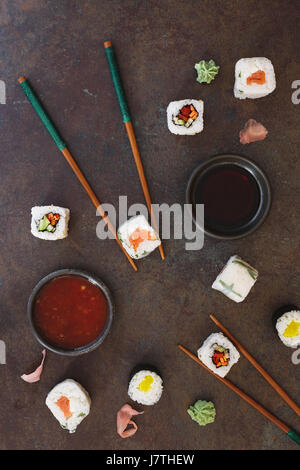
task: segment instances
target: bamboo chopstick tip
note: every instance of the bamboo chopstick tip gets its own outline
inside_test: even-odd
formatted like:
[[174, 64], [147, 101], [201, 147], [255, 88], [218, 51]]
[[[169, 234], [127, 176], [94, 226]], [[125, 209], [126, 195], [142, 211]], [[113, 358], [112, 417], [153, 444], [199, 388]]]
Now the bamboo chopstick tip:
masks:
[[104, 48], [112, 47], [112, 42], [110, 41], [105, 41], [104, 44]]
[[18, 83], [20, 84], [24, 82], [25, 80], [26, 82], [26, 77], [24, 76], [22, 76], [18, 78]]

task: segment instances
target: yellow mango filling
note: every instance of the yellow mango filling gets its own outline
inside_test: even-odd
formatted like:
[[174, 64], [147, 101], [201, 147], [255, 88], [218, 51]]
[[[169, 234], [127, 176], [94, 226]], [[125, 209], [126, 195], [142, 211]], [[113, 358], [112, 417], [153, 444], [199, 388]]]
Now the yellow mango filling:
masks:
[[138, 387], [139, 390], [144, 392], [148, 392], [151, 388], [152, 384], [154, 380], [152, 376], [151, 375], [147, 375], [140, 383]]
[[284, 332], [283, 335], [284, 337], [291, 338], [298, 336], [300, 332], [299, 330], [300, 328], [300, 323], [293, 320], [287, 327]]

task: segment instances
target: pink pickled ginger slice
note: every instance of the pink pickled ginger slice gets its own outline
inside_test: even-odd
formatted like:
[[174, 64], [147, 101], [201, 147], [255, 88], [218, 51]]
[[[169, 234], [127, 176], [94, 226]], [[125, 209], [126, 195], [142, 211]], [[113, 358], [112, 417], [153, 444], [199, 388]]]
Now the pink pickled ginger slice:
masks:
[[246, 123], [243, 129], [241, 130], [239, 134], [240, 138], [240, 143], [243, 144], [248, 144], [252, 142], [263, 140], [266, 138], [268, 132], [266, 128], [260, 123], [253, 119], [249, 119]]
[[[143, 412], [139, 412], [133, 409], [130, 405], [126, 404], [122, 406], [122, 408], [118, 411], [117, 416], [117, 433], [123, 438], [125, 438], [133, 436], [136, 432], [138, 428], [138, 427], [135, 422], [131, 420], [131, 417], [137, 415], [145, 413]], [[130, 423], [133, 427], [126, 430], [126, 428]]]
[[46, 354], [46, 350], [44, 349], [42, 352], [43, 357], [42, 360], [41, 364], [39, 365], [35, 371], [30, 374], [23, 374], [21, 377], [25, 382], [32, 383], [39, 381], [40, 379], [41, 374], [43, 370], [43, 367]]

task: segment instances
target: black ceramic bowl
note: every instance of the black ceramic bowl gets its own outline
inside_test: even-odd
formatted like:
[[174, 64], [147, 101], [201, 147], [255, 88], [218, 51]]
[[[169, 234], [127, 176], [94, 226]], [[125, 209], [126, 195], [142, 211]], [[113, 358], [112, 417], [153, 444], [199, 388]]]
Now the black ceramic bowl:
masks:
[[[68, 356], [78, 356], [89, 352], [97, 348], [104, 340], [110, 329], [113, 317], [114, 310], [114, 306], [111, 294], [106, 285], [100, 280], [86, 272], [74, 269], [63, 269], [52, 272], [40, 280], [33, 289], [30, 295], [27, 306], [27, 315], [31, 331], [38, 342], [46, 348], [58, 354]], [[107, 300], [108, 310], [108, 314], [106, 323], [100, 335], [92, 342], [86, 345], [72, 349], [64, 349], [50, 343], [41, 335], [35, 324], [33, 313], [36, 299], [41, 289], [50, 281], [63, 276], [73, 276], [80, 277], [99, 287]]]
[[[208, 236], [219, 239], [235, 239], [243, 237], [251, 233], [259, 227], [265, 219], [269, 211], [271, 203], [271, 194], [270, 185], [266, 176], [260, 168], [253, 162], [244, 157], [236, 155], [227, 154], [210, 158], [195, 169], [188, 182], [186, 193], [186, 203], [191, 205], [192, 218], [198, 229], [202, 230]], [[237, 227], [227, 228], [225, 230], [212, 228], [206, 225], [205, 216], [205, 205], [204, 208], [204, 224], [201, 220], [196, 220], [196, 213], [195, 209], [196, 203], [196, 190], [207, 175], [212, 172], [228, 168], [235, 168], [239, 171], [242, 171], [250, 177], [256, 187], [257, 199], [257, 205], [254, 212], [246, 222]], [[216, 192], [219, 190], [216, 187]]]

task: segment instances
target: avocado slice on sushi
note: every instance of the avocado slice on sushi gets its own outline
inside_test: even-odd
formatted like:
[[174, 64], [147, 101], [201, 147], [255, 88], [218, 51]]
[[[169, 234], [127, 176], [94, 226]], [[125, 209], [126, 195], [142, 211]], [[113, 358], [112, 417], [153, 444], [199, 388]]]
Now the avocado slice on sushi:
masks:
[[[47, 229], [48, 229], [48, 227], [50, 223], [50, 222], [47, 217], [46, 215], [40, 220], [39, 227], [39, 231], [43, 231]], [[50, 231], [52, 231], [51, 229]]]

